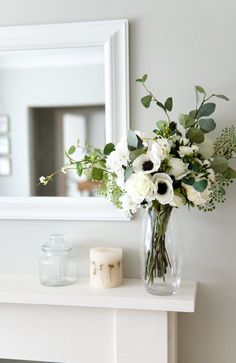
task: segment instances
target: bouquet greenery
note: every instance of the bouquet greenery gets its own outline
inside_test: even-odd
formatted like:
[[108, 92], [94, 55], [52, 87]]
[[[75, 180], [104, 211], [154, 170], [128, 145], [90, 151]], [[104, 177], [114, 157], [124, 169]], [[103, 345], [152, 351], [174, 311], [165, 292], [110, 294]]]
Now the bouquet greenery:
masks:
[[[217, 98], [228, 101], [226, 96], [218, 94], [207, 95], [204, 89], [200, 86], [195, 86], [196, 100], [196, 107], [188, 113], [180, 114], [178, 123], [172, 120], [170, 114], [173, 107], [173, 101], [171, 97], [167, 98], [165, 102], [161, 102], [146, 86], [147, 74], [136, 80], [145, 88], [146, 95], [140, 100], [144, 107], [148, 109], [152, 102], [163, 111], [164, 118], [156, 122], [152, 137], [147, 137], [140, 131], [130, 131], [115, 145], [111, 143], [106, 144], [103, 150], [95, 149], [87, 151], [81, 160], [74, 160], [73, 155], [77, 148], [81, 147], [79, 142], [66, 151], [68, 162], [62, 169], [46, 177], [41, 177], [40, 182], [45, 185], [60, 171], [65, 173], [72, 168], [76, 169], [79, 176], [84, 173], [93, 180], [101, 182], [99, 193], [113, 202], [115, 206], [133, 214], [141, 207], [147, 208], [151, 211], [156, 210], [161, 215], [166, 215], [159, 226], [161, 233], [157, 233], [153, 241], [153, 248], [149, 256], [150, 260], [146, 264], [146, 272], [152, 282], [156, 276], [164, 278], [169, 262], [163, 244], [166, 228], [172, 208], [181, 206], [196, 207], [204, 211], [212, 211], [218, 202], [225, 202], [225, 189], [236, 177], [236, 171], [229, 165], [229, 161], [236, 156], [236, 134], [234, 126], [225, 128], [214, 142], [208, 137], [209, 133], [215, 129], [216, 125], [212, 116], [216, 106], [211, 100]], [[150, 263], [159, 255], [159, 263]]]

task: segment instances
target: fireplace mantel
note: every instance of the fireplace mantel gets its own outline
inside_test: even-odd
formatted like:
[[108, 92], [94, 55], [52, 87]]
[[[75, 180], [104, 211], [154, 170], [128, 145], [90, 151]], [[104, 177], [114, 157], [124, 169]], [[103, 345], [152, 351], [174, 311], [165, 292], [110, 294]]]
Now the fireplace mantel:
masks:
[[48, 287], [40, 285], [37, 275], [25, 275], [1, 274], [0, 279], [0, 319], [1, 323], [0, 332], [0, 358], [32, 360], [50, 362], [75, 363], [133, 363], [177, 363], [177, 312], [194, 313], [197, 286], [195, 282], [183, 282], [177, 294], [172, 296], [160, 297], [148, 294], [144, 289], [141, 279], [126, 279], [123, 286], [113, 289], [98, 290], [90, 287], [87, 278], [80, 278], [75, 284], [63, 287]]

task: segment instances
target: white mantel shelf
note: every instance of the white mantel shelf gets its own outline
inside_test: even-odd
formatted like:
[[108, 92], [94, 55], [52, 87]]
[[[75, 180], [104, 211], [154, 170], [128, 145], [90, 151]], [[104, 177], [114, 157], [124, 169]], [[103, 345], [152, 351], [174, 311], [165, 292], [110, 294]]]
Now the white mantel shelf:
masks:
[[40, 284], [36, 275], [6, 274], [0, 274], [0, 304], [23, 304], [63, 306], [86, 307], [124, 309], [159, 311], [188, 312], [194, 312], [197, 286], [196, 282], [182, 282], [180, 289], [175, 295], [162, 297], [152, 295], [147, 293], [144, 288], [141, 280], [137, 279], [125, 279], [123, 285], [117, 288], [109, 289], [95, 289], [90, 287], [87, 278], [79, 278], [77, 282], [71, 285], [62, 287], [47, 287]]

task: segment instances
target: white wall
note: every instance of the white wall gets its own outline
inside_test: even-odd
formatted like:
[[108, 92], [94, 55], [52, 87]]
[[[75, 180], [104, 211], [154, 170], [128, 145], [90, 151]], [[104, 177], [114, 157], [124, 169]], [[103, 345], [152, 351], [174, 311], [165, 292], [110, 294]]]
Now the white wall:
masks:
[[[147, 111], [142, 108], [139, 101], [142, 91], [135, 83], [136, 78], [146, 72], [149, 74], [151, 87], [164, 98], [173, 94], [176, 106], [174, 117], [181, 111], [188, 110], [194, 100], [192, 85], [199, 84], [210, 90], [220, 92], [230, 97], [230, 103], [219, 102], [217, 111], [218, 133], [221, 127], [235, 123], [236, 99], [236, 56], [236, 23], [235, 19], [236, 5], [234, 0], [180, 0], [176, 1], [164, 0], [119, 0], [115, 1], [105, 0], [88, 0], [84, 2], [80, 0], [20, 0], [0, 1], [0, 25], [80, 21], [119, 18], [128, 18], [130, 22], [130, 71], [131, 93], [131, 120], [133, 128], [147, 130], [151, 128], [158, 116], [158, 111], [154, 109]], [[181, 211], [181, 227], [183, 231], [184, 256], [185, 260], [184, 278], [196, 280], [200, 282], [196, 315], [181, 315], [179, 321], [179, 332], [180, 340], [179, 353], [179, 363], [211, 363], [234, 362], [236, 354], [235, 336], [236, 316], [235, 312], [236, 294], [236, 271], [235, 256], [236, 252], [235, 229], [235, 186], [228, 189], [228, 201], [215, 212], [207, 215], [196, 211], [189, 213], [187, 209]], [[80, 268], [81, 272], [87, 272], [87, 252], [90, 245], [108, 244], [125, 246], [125, 276], [134, 276], [138, 274], [138, 264], [137, 251], [141, 222], [140, 217], [129, 223], [71, 222], [1, 221], [1, 243], [0, 270], [31, 271], [35, 270], [40, 246], [52, 232], [64, 233], [69, 240], [76, 243], [81, 256]]]

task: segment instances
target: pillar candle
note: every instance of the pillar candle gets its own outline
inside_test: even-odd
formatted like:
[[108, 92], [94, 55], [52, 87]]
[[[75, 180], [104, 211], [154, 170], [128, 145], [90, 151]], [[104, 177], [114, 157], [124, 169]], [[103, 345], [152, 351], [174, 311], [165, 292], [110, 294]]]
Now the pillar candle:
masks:
[[111, 288], [116, 287], [121, 285], [123, 280], [123, 253], [122, 248], [104, 247], [98, 247], [90, 249], [90, 285], [97, 288]]

